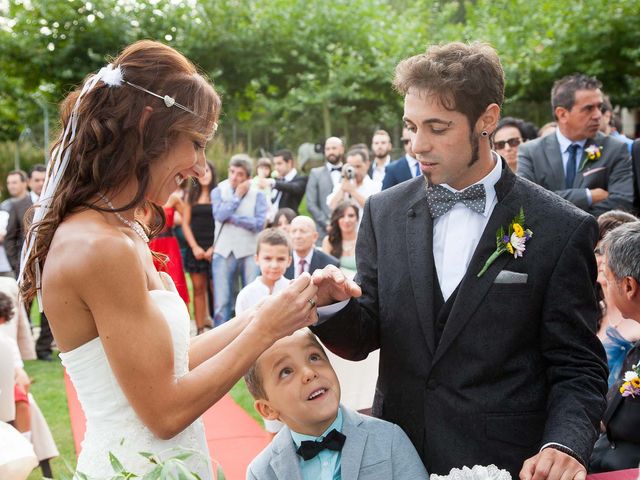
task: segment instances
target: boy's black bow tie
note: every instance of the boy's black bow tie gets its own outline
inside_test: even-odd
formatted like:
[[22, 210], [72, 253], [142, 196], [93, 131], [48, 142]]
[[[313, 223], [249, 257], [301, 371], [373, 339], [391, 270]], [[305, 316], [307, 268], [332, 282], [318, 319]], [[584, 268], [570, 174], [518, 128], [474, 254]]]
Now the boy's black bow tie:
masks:
[[300, 446], [296, 452], [299, 455], [305, 460], [309, 460], [315, 457], [321, 451], [325, 449], [336, 451], [341, 451], [342, 448], [347, 437], [333, 428], [325, 437], [322, 441], [302, 441]]

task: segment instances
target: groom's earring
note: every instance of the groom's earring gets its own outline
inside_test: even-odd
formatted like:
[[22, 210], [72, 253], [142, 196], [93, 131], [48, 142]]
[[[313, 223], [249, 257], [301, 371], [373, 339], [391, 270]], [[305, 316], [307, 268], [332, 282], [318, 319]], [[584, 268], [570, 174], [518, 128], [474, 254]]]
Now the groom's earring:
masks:
[[484, 129], [481, 133], [481, 136], [486, 137], [490, 134], [485, 130]]

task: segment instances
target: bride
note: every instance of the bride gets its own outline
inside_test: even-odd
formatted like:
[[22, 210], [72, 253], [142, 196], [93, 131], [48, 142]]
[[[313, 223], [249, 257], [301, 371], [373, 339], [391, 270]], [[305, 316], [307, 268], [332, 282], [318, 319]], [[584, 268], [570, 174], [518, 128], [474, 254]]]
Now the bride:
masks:
[[159, 219], [152, 232], [162, 229], [161, 207], [184, 178], [202, 176], [205, 168], [205, 145], [215, 132], [221, 101], [212, 87], [180, 53], [160, 43], [141, 41], [126, 48], [111, 64], [87, 78], [81, 88], [71, 93], [61, 106], [62, 133], [54, 148], [46, 183], [24, 248], [21, 289], [27, 300], [38, 294], [61, 352], [61, 358], [75, 386], [87, 420], [85, 437], [76, 469], [93, 479], [113, 476], [109, 453], [118, 458], [126, 470], [141, 474], [151, 464], [138, 452], [150, 452], [161, 456], [175, 447], [195, 449], [203, 454], [189, 459], [189, 467], [203, 479], [212, 477], [200, 415], [226, 394], [257, 357], [278, 339], [315, 321], [316, 288], [305, 274], [279, 295], [271, 297], [259, 308], [189, 342], [189, 313], [167, 276], [161, 277], [154, 267], [145, 229], [134, 219], [138, 208], [151, 205]]

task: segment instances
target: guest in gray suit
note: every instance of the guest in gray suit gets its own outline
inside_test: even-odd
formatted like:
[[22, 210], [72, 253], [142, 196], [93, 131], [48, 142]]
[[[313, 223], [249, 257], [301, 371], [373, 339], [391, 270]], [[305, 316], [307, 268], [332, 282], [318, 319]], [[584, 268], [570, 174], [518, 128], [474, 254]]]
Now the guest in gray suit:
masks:
[[360, 360], [380, 348], [380, 367], [372, 414], [398, 425], [407, 433], [430, 473], [446, 474], [454, 467], [494, 464], [522, 480], [583, 480], [605, 403], [607, 371], [602, 345], [594, 334], [598, 312], [595, 290], [596, 266], [593, 251], [597, 236], [596, 219], [550, 192], [515, 175], [490, 147], [490, 134], [496, 129], [504, 96], [504, 73], [495, 50], [487, 45], [454, 43], [430, 47], [425, 53], [403, 60], [396, 68], [395, 86], [404, 96], [404, 116], [424, 177], [407, 181], [367, 199], [356, 247], [357, 268], [362, 297], [353, 299], [353, 287], [334, 266], [314, 272], [314, 282], [319, 286], [318, 303], [336, 312], [319, 311], [320, 323], [312, 328], [326, 347], [348, 360]]
[[344, 158], [344, 146], [342, 140], [336, 137], [330, 137], [325, 141], [324, 152], [326, 161], [325, 165], [311, 169], [306, 188], [307, 207], [316, 224], [320, 242], [327, 233], [327, 226], [330, 218], [331, 210], [327, 204], [326, 199], [331, 193], [336, 185], [340, 183], [342, 166]]
[[600, 82], [593, 77], [577, 74], [563, 78], [555, 83], [551, 93], [552, 108], [557, 124], [556, 133], [523, 144], [518, 151], [518, 175], [556, 193], [580, 208], [596, 216], [612, 209], [631, 210], [633, 202], [633, 178], [629, 152], [625, 144], [612, 136], [606, 136], [598, 131], [602, 115], [603, 99]]
[[428, 475], [415, 449], [401, 428], [388, 422], [359, 414], [340, 405], [340, 386], [336, 375], [322, 347], [314, 335], [306, 328], [276, 342], [259, 357], [245, 376], [247, 387], [255, 399], [255, 409], [266, 419], [282, 421], [286, 425], [248, 467], [246, 479], [265, 480], [332, 480], [336, 478], [347, 480], [399, 479], [414, 480], [428, 479]]

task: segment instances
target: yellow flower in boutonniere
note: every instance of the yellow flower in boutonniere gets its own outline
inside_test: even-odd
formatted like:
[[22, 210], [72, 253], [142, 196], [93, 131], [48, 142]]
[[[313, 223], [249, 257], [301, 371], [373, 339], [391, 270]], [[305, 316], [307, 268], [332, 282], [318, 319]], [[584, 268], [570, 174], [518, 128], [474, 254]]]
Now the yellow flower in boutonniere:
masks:
[[598, 146], [594, 144], [584, 149], [585, 157], [580, 165], [579, 172], [583, 169], [587, 161], [594, 161], [598, 160], [601, 156], [601, 152], [603, 148], [602, 146]]
[[502, 227], [496, 232], [496, 251], [490, 256], [477, 276], [478, 277], [482, 276], [497, 257], [506, 252], [512, 255], [516, 258], [522, 257], [525, 251], [525, 244], [530, 240], [533, 235], [532, 231], [523, 227], [525, 220], [523, 208], [521, 207], [520, 211], [508, 227], [507, 231]]

